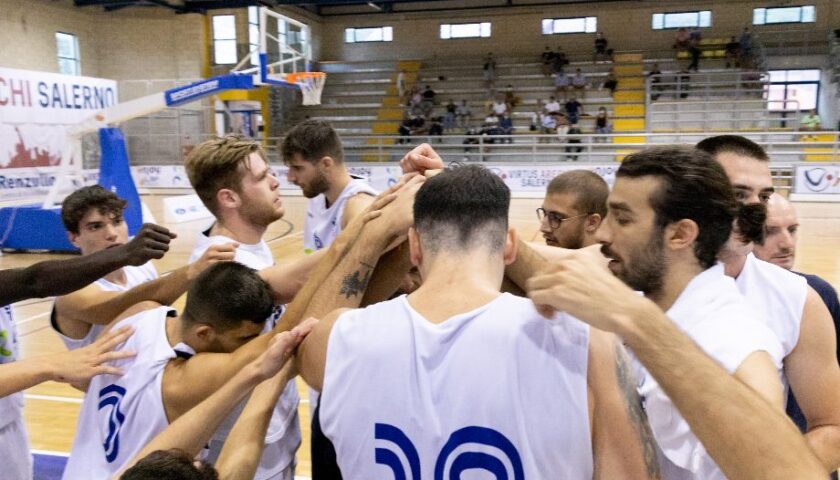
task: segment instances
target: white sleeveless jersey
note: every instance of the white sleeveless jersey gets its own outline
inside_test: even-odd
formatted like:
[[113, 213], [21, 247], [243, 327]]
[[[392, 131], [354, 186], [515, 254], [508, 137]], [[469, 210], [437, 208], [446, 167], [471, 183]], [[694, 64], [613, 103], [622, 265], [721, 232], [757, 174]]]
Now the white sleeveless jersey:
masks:
[[[0, 364], [6, 364], [16, 361], [19, 357], [19, 349], [15, 323], [14, 321], [13, 310], [11, 305], [0, 306]], [[21, 417], [22, 413], [23, 399], [23, 392], [19, 392], [0, 398], [0, 429], [8, 425]]]
[[431, 324], [410, 306], [406, 296], [343, 314], [335, 324], [329, 337], [320, 415], [322, 430], [335, 446], [338, 464], [345, 479], [404, 478], [414, 480], [437, 478], [459, 478], [462, 471], [475, 468], [498, 478], [523, 479], [592, 479], [593, 465], [588, 409], [587, 375], [589, 326], [561, 312], [549, 321], [538, 314], [530, 300], [503, 294], [481, 308], [450, 318], [441, 324]]
[[[150, 261], [145, 264], [137, 267], [133, 266], [122, 267], [126, 277], [126, 284], [122, 285], [109, 281], [104, 278], [95, 281], [94, 284], [104, 291], [115, 292], [124, 292], [144, 283], [154, 280], [158, 278], [158, 274], [155, 268]], [[104, 329], [106, 325], [91, 325], [87, 334], [83, 338], [75, 339], [67, 336], [60, 332], [57, 324], [55, 307], [53, 306], [50, 319], [51, 327], [69, 350], [80, 348], [88, 345], [94, 341]]]
[[808, 292], [807, 281], [802, 277], [775, 265], [761, 260], [750, 253], [741, 272], [735, 280], [739, 290], [756, 310], [757, 317], [768, 326], [778, 337], [783, 347], [782, 358], [773, 358], [779, 362], [791, 352], [798, 342], [802, 316]]
[[[775, 360], [781, 350], [781, 346], [772, 331], [759, 321], [730, 278], [724, 275], [723, 264], [718, 264], [695, 277], [687, 286], [667, 313], [668, 317], [705, 352], [730, 373], [734, 373], [744, 360], [753, 352], [766, 350]], [[712, 480], [725, 478], [684, 419], [653, 377], [642, 366], [639, 378], [639, 392], [646, 410], [652, 432], [659, 448], [659, 457], [663, 480]], [[776, 368], [781, 369], [781, 363], [776, 363]]]
[[135, 357], [116, 361], [112, 363], [126, 373], [121, 377], [110, 375], [100, 375], [92, 378], [82, 404], [72, 449], [62, 478], [67, 480], [84, 479], [110, 479], [153, 438], [169, 425], [163, 403], [161, 383], [165, 366], [176, 354], [169, 342], [166, 333], [166, 320], [170, 307], [159, 307], [127, 318], [117, 323], [116, 328], [125, 325], [135, 325], [135, 332], [119, 350], [130, 350], [138, 353]]
[[347, 185], [333, 204], [327, 209], [325, 194], [321, 194], [309, 200], [304, 226], [304, 248], [307, 253], [330, 246], [341, 231], [341, 222], [348, 199], [360, 193], [376, 196], [378, 194], [365, 180], [353, 179]]
[[[282, 473], [291, 473], [295, 465], [295, 454], [301, 443], [301, 433], [298, 415], [298, 405], [300, 400], [295, 381], [288, 382], [276, 406], [269, 425], [266, 437], [266, 443], [260, 463], [255, 476], [255, 480], [263, 480], [275, 477]], [[259, 270], [273, 266], [274, 260], [266, 241], [261, 241], [256, 244], [244, 244], [240, 242], [235, 255], [235, 261], [254, 269]], [[210, 441], [210, 449], [206, 460], [213, 463], [217, 457], [225, 440], [242, 412], [247, 398], [225, 419]], [[190, 262], [197, 260], [211, 245], [235, 242], [235, 240], [221, 235], [208, 236], [206, 231], [198, 236], [197, 244], [190, 257]], [[267, 320], [264, 332], [273, 328], [283, 311], [283, 306], [278, 306]]]

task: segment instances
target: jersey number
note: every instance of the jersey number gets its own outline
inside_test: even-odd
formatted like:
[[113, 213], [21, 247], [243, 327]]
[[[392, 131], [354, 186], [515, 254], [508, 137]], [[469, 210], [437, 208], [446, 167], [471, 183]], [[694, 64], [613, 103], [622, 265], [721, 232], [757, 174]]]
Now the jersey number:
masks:
[[104, 442], [103, 447], [107, 462], [111, 463], [116, 459], [119, 454], [119, 437], [121, 428], [125, 420], [125, 416], [120, 410], [121, 402], [124, 397], [126, 392], [125, 388], [115, 384], [100, 389], [98, 409], [103, 410], [110, 407], [110, 411], [108, 414], [108, 432]]
[[[489, 428], [474, 426], [468, 426], [453, 432], [437, 456], [434, 469], [434, 480], [458, 480], [464, 471], [473, 469], [486, 471], [494, 475], [497, 480], [525, 480], [524, 471], [519, 454], [512, 442], [499, 432]], [[376, 423], [375, 428], [375, 437], [382, 446], [375, 448], [375, 461], [390, 468], [396, 480], [418, 480], [422, 479], [420, 459], [417, 451], [410, 439], [397, 427], [388, 424]]]

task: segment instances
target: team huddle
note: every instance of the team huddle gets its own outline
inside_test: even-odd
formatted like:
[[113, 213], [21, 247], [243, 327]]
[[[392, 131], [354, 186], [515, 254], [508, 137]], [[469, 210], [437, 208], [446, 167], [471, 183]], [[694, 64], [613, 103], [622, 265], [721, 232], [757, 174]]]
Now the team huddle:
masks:
[[[52, 372], [25, 380], [0, 369], [6, 387], [0, 395], [0, 452], [7, 478], [31, 478], [31, 464], [18, 391], [46, 378], [67, 382], [85, 392], [64, 479], [293, 479], [301, 440], [297, 375], [310, 386], [313, 479], [507, 478], [512, 479], [624, 479], [825, 478], [840, 465], [840, 394], [835, 321], [840, 314], [836, 294], [821, 278], [792, 273], [796, 215], [784, 198], [774, 193], [768, 155], [747, 138], [729, 135], [708, 138], [695, 146], [652, 146], [624, 158], [611, 190], [600, 176], [582, 169], [563, 173], [550, 182], [537, 216], [545, 243], [524, 242], [509, 225], [510, 191], [500, 178], [478, 164], [448, 167], [428, 144], [415, 148], [401, 160], [404, 177], [383, 193], [347, 172], [340, 139], [328, 123], [308, 120], [289, 131], [280, 147], [289, 178], [309, 199], [304, 228], [305, 257], [294, 261], [275, 261], [263, 235], [284, 213], [277, 180], [258, 142], [234, 136], [205, 141], [188, 154], [186, 169], [193, 188], [216, 221], [200, 235], [187, 265], [161, 277], [148, 260], [162, 257], [174, 233], [149, 224], [129, 243], [122, 199], [98, 186], [80, 188], [64, 200], [61, 216], [71, 240], [83, 253], [60, 287], [38, 290], [29, 296], [56, 295], [50, 324], [69, 350]], [[14, 332], [10, 308], [0, 309], [0, 327]], [[10, 351], [0, 367], [27, 364]], [[186, 304], [180, 313], [168, 306], [186, 292]], [[1, 295], [2, 305], [25, 297]]]

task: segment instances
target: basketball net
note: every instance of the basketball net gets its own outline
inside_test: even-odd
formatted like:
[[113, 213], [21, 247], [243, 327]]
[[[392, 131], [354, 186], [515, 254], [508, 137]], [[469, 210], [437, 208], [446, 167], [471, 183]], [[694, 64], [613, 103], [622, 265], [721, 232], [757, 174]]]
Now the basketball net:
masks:
[[326, 79], [326, 73], [322, 72], [296, 72], [286, 74], [286, 81], [298, 85], [302, 93], [303, 98], [302, 105], [317, 105], [321, 104], [321, 97]]

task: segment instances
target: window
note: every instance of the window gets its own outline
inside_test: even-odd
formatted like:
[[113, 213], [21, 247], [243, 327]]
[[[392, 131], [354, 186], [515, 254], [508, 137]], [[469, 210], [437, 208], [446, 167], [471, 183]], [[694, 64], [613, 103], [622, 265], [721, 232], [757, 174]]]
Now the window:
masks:
[[656, 13], [652, 15], [652, 28], [655, 30], [700, 27], [711, 27], [711, 11], [694, 11], [691, 12]]
[[212, 23], [213, 27], [214, 62], [217, 64], [236, 64], [237, 59], [235, 15], [218, 15], [213, 17]]
[[820, 69], [804, 69], [802, 70], [769, 70], [770, 84], [768, 99], [768, 107], [771, 111], [794, 110], [798, 109], [804, 111], [816, 108], [819, 95], [820, 81]]
[[56, 38], [59, 73], [70, 75], [81, 75], [80, 66], [78, 40], [76, 35], [66, 33], [56, 32]]
[[248, 8], [248, 28], [250, 65], [259, 65], [260, 21], [258, 7], [252, 6]]
[[597, 17], [577, 17], [575, 18], [550, 18], [542, 20], [542, 35], [581, 33], [594, 33], [597, 29]]
[[805, 6], [786, 7], [768, 8], [755, 8], [753, 16], [753, 25], [777, 24], [782, 23], [815, 23], [815, 7], [811, 5]]
[[374, 42], [389, 42], [393, 40], [393, 30], [391, 26], [383, 26], [381, 27], [351, 28], [345, 28], [345, 43]]
[[489, 38], [491, 35], [491, 22], [483, 22], [481, 23], [451, 24], [441, 24], [440, 29], [440, 39], [446, 39], [471, 38]]

